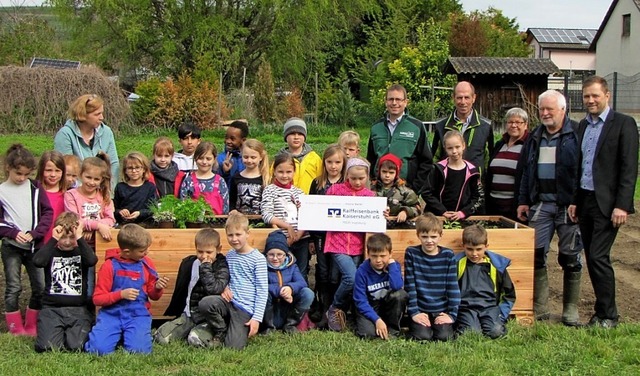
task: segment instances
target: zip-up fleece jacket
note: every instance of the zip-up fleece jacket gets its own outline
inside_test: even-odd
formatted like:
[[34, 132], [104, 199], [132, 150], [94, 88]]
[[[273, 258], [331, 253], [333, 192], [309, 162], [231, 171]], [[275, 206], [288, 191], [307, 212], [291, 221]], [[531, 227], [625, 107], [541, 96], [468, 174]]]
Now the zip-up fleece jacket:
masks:
[[31, 192], [31, 208], [24, 208], [31, 213], [32, 219], [32, 229], [19, 229], [5, 209], [5, 205], [10, 204], [11, 197], [5, 197], [0, 191], [0, 238], [8, 238], [14, 241], [20, 231], [31, 234], [33, 238], [30, 249], [32, 253], [43, 246], [43, 240], [54, 220], [53, 215], [53, 209], [50, 204], [46, 194], [45, 190], [40, 187], [40, 182], [31, 179], [23, 184], [27, 184]]
[[[580, 144], [578, 139], [576, 122], [566, 117], [560, 133], [560, 139], [556, 151], [555, 173], [556, 189], [556, 205], [563, 207], [570, 205], [579, 184], [579, 164]], [[537, 175], [538, 162], [540, 143], [545, 126], [540, 124], [530, 135], [523, 148], [525, 164], [521, 181], [518, 200], [519, 205], [526, 205], [531, 206], [539, 201], [538, 197], [539, 181]]]
[[393, 136], [388, 129], [386, 116], [377, 121], [371, 128], [367, 152], [367, 159], [372, 167], [370, 173], [371, 179], [375, 179], [378, 172], [378, 159], [387, 153], [391, 153], [402, 160], [402, 167], [400, 173], [400, 178], [404, 179], [409, 187], [417, 193], [421, 192], [433, 167], [433, 155], [428, 143], [427, 133], [426, 129], [421, 121], [405, 113], [394, 131]]
[[[490, 263], [490, 271], [489, 276], [494, 286], [494, 293], [496, 297], [496, 303], [499, 307], [501, 313], [500, 314], [505, 322], [509, 315], [515, 303], [516, 295], [515, 287], [506, 268], [510, 265], [511, 260], [504, 256], [490, 251], [486, 251], [484, 262]], [[465, 271], [467, 260], [464, 251], [455, 255], [454, 259], [457, 269], [457, 273], [460, 284], [461, 293], [465, 288], [461, 279]], [[464, 308], [464, 301], [462, 301], [460, 307]]]
[[[204, 317], [199, 311], [198, 304], [204, 297], [212, 295], [220, 295], [228, 285], [230, 278], [229, 269], [224, 255], [218, 253], [213, 263], [201, 263], [199, 267], [199, 279], [194, 286], [191, 292], [189, 305], [191, 317], [194, 322], [199, 323], [204, 322]], [[189, 293], [188, 289], [193, 265], [197, 258], [194, 254], [184, 258], [181, 262], [178, 271], [175, 288], [169, 305], [164, 314], [166, 316], [179, 316], [183, 313], [186, 306], [186, 299]]]
[[54, 149], [64, 154], [72, 154], [78, 156], [82, 162], [86, 158], [96, 156], [99, 151], [104, 151], [109, 157], [111, 165], [111, 188], [113, 192], [118, 181], [119, 173], [119, 161], [113, 132], [106, 124], [102, 123], [95, 130], [94, 138], [91, 146], [87, 145], [84, 141], [81, 133], [75, 121], [68, 119], [62, 128], [56, 134], [54, 140]]
[[287, 252], [281, 268], [276, 268], [267, 262], [268, 274], [268, 287], [270, 295], [274, 301], [278, 300], [280, 297], [280, 291], [282, 287], [287, 286], [292, 288], [294, 296], [304, 288], [309, 287], [296, 264], [296, 259], [291, 252]]
[[[485, 156], [489, 156], [493, 153], [494, 145], [494, 139], [491, 121], [479, 115], [477, 111], [473, 110], [472, 116], [467, 128], [463, 135], [466, 144], [466, 148], [463, 158], [479, 168], [480, 172], [484, 173], [486, 163]], [[442, 160], [447, 157], [443, 143], [444, 135], [450, 130], [461, 131], [461, 126], [457, 125], [455, 118], [455, 109], [448, 117], [440, 119], [435, 125], [434, 138], [432, 144], [432, 149], [437, 160]]]
[[[347, 232], [338, 232], [328, 231], [326, 235], [324, 253], [330, 253], [345, 254], [351, 256], [358, 256], [364, 254], [365, 244], [365, 233]], [[374, 197], [376, 193], [366, 188], [358, 190], [354, 190], [348, 182], [334, 184], [327, 190], [326, 195], [351, 196]]]
[[459, 193], [459, 197], [458, 202], [455, 208], [446, 208], [442, 203], [442, 198], [445, 188], [445, 183], [448, 172], [448, 158], [437, 163], [435, 169], [430, 177], [430, 181], [422, 195], [426, 203], [425, 211], [429, 211], [436, 215], [441, 215], [447, 211], [462, 212], [467, 217], [474, 214], [482, 205], [484, 201], [484, 194], [480, 179], [480, 174], [477, 168], [468, 161], [464, 161], [467, 166], [466, 170], [465, 179], [462, 189]]

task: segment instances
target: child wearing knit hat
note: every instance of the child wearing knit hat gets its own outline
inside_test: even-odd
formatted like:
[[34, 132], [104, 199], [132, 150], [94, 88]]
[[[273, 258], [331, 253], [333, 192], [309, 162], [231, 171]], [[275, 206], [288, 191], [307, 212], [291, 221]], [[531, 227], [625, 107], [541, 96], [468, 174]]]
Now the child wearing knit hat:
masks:
[[303, 119], [292, 117], [285, 122], [283, 130], [283, 135], [286, 142], [287, 146], [281, 149], [277, 154], [288, 153], [293, 157], [296, 164], [293, 185], [303, 190], [304, 194], [309, 194], [310, 186], [312, 181], [322, 173], [322, 161], [319, 155], [306, 143], [307, 135], [307, 126]]
[[[384, 214], [390, 224], [397, 223], [402, 223], [414, 218], [421, 214], [422, 208], [419, 196], [410, 188], [406, 186], [405, 181], [398, 176], [402, 166], [402, 160], [392, 154], [389, 153], [382, 156], [378, 162], [378, 169], [377, 178], [374, 183], [373, 190], [378, 197], [387, 197], [387, 209]], [[395, 217], [394, 221], [389, 217]]]
[[268, 333], [276, 329], [281, 329], [288, 334], [298, 332], [298, 326], [303, 320], [313, 302], [314, 294], [307, 284], [296, 264], [295, 256], [290, 252], [286, 236], [280, 229], [269, 234], [266, 240], [265, 249], [268, 270], [269, 292], [265, 313], [262, 323], [263, 332]]

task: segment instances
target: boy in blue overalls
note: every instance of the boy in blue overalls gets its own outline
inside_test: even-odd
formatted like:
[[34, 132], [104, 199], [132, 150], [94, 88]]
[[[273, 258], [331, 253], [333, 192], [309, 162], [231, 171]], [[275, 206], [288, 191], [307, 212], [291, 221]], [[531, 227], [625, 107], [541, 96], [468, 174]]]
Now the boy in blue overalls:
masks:
[[97, 322], [89, 334], [89, 338], [85, 346], [85, 351], [102, 355], [113, 353], [122, 336], [125, 351], [135, 353], [150, 353], [152, 349], [150, 299], [157, 300], [162, 296], [163, 290], [167, 285], [168, 277], [159, 278], [152, 261], [146, 256], [152, 240], [149, 232], [135, 224], [126, 224], [121, 229], [117, 238], [119, 248], [107, 250], [104, 264], [100, 268], [93, 297], [94, 304], [101, 307], [97, 317]]

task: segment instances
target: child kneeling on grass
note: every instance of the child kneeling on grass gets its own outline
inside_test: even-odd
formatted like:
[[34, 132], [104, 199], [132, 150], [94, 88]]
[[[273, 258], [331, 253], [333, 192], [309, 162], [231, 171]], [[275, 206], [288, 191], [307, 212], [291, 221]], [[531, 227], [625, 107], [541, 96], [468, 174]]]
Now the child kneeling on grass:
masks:
[[454, 333], [453, 325], [457, 315], [460, 302], [460, 291], [456, 277], [456, 265], [453, 260], [454, 254], [452, 250], [438, 245], [441, 239], [443, 231], [443, 223], [430, 212], [418, 217], [416, 221], [416, 232], [421, 244], [408, 247], [405, 252], [405, 287], [409, 295], [409, 300], [407, 310], [411, 319], [409, 331], [410, 337], [417, 340], [435, 340], [446, 341], [452, 338]]
[[163, 290], [167, 285], [168, 277], [159, 277], [151, 260], [146, 256], [152, 240], [149, 232], [135, 224], [126, 224], [120, 230], [117, 237], [119, 248], [106, 250], [106, 262], [100, 268], [93, 297], [94, 304], [101, 307], [97, 317], [97, 322], [89, 334], [89, 341], [84, 345], [87, 352], [105, 355], [114, 352], [118, 343], [122, 337], [125, 350], [134, 353], [151, 353], [152, 349], [150, 299], [157, 300], [162, 296]]
[[77, 214], [69, 212], [63, 212], [56, 218], [51, 238], [33, 257], [33, 264], [38, 267], [44, 268], [45, 282], [45, 288], [43, 296], [43, 307], [38, 316], [37, 331], [35, 350], [39, 352], [64, 349], [74, 351], [81, 351], [91, 328], [94, 316], [86, 307], [87, 293], [88, 270], [98, 262], [97, 257], [82, 235], [84, 228]]
[[199, 303], [203, 298], [222, 294], [229, 282], [229, 271], [225, 256], [221, 254], [220, 234], [215, 230], [210, 228], [205, 228], [198, 231], [195, 236], [195, 243], [196, 255], [187, 256], [181, 261], [178, 271], [175, 289], [170, 303], [164, 314], [168, 316], [180, 316], [175, 319], [160, 326], [154, 336], [156, 343], [165, 344], [175, 340], [187, 340], [191, 344], [197, 346], [208, 346], [210, 337], [207, 327], [201, 327], [205, 321], [204, 314], [199, 309]]
[[213, 332], [212, 345], [220, 344], [235, 349], [243, 349], [246, 345], [249, 338], [256, 335], [262, 321], [267, 300], [268, 290], [267, 264], [265, 258], [259, 251], [248, 244], [249, 230], [249, 225], [247, 217], [239, 213], [229, 215], [225, 227], [228, 242], [232, 248], [226, 255], [230, 276], [230, 282], [221, 295], [208, 296], [202, 299], [199, 304], [199, 311], [203, 313], [206, 321]]
[[510, 264], [510, 260], [503, 256], [489, 251], [487, 232], [482, 226], [474, 225], [463, 229], [462, 238], [464, 253], [457, 254], [454, 259], [457, 266], [457, 273], [461, 294], [461, 302], [459, 307], [456, 325], [458, 334], [468, 330], [478, 331], [493, 339], [500, 337], [506, 334], [505, 324], [516, 298], [515, 288], [508, 273], [507, 268]]
[[400, 321], [407, 305], [408, 295], [403, 288], [403, 279], [400, 264], [391, 258], [392, 252], [392, 243], [390, 237], [382, 233], [378, 233], [370, 236], [367, 241], [366, 245], [369, 258], [360, 265], [356, 272], [353, 297], [357, 310], [356, 323], [358, 336], [365, 338], [372, 338], [379, 337], [385, 340], [400, 335]]
[[262, 326], [265, 333], [280, 329], [287, 333], [294, 333], [299, 331], [298, 326], [303, 320], [309, 310], [314, 298], [314, 292], [309, 288], [296, 263], [296, 259], [289, 250], [286, 236], [283, 231], [279, 230], [270, 233], [266, 239], [265, 250], [268, 270], [269, 294]]

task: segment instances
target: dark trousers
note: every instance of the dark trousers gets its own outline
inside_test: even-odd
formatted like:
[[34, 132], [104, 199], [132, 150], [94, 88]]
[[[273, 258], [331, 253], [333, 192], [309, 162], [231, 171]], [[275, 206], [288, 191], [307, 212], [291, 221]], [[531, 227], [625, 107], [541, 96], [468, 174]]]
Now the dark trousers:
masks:
[[410, 321], [409, 334], [412, 339], [419, 340], [433, 340], [446, 341], [452, 338], [454, 333], [453, 328], [453, 324], [434, 324], [437, 314], [427, 313], [431, 324], [431, 326], [424, 326], [417, 323], [412, 320]]
[[[391, 336], [397, 336], [400, 332], [400, 321], [407, 305], [408, 299], [408, 293], [402, 289], [388, 293], [383, 300], [371, 302], [371, 305], [374, 310], [387, 325], [388, 331]], [[359, 336], [365, 338], [377, 338], [375, 322], [374, 323], [358, 311], [356, 318], [356, 331]]]
[[209, 296], [202, 299], [199, 304], [199, 311], [203, 313], [207, 323], [211, 325], [214, 335], [226, 331], [224, 346], [235, 349], [243, 349], [247, 344], [250, 327], [244, 324], [248, 322], [252, 316], [248, 313], [238, 308], [225, 300], [219, 295]]
[[309, 265], [310, 257], [309, 247], [310, 237], [305, 237], [290, 245], [290, 249], [291, 253], [295, 256], [296, 260], [296, 264], [305, 280], [308, 282]]
[[49, 307], [45, 306], [40, 312], [38, 316], [37, 329], [37, 335], [35, 343], [35, 351], [40, 352], [54, 350], [62, 350], [81, 351], [91, 329], [93, 320], [93, 315], [87, 310], [86, 306], [74, 307]]
[[22, 291], [21, 273], [23, 264], [24, 265], [29, 277], [31, 288], [31, 296], [28, 307], [36, 310], [40, 310], [42, 306], [42, 297], [45, 286], [44, 272], [42, 268], [38, 268], [32, 263], [33, 254], [30, 250], [26, 250], [15, 246], [7, 242], [2, 242], [0, 249], [1, 256], [4, 268], [5, 280], [5, 312], [14, 312], [19, 310], [19, 297]]
[[461, 333], [467, 330], [472, 330], [481, 332], [485, 335], [493, 339], [497, 338], [506, 334], [506, 328], [500, 316], [500, 310], [498, 306], [492, 306], [487, 308], [477, 309], [461, 308], [459, 309], [456, 321], [457, 332]]
[[613, 225], [610, 217], [604, 216], [597, 204], [595, 193], [586, 193], [582, 201], [582, 205], [578, 205], [579, 211], [579, 224], [584, 244], [587, 266], [594, 291], [596, 299], [594, 307], [595, 315], [601, 319], [618, 319], [618, 314], [615, 299], [615, 277], [610, 258], [610, 252], [618, 231]]

